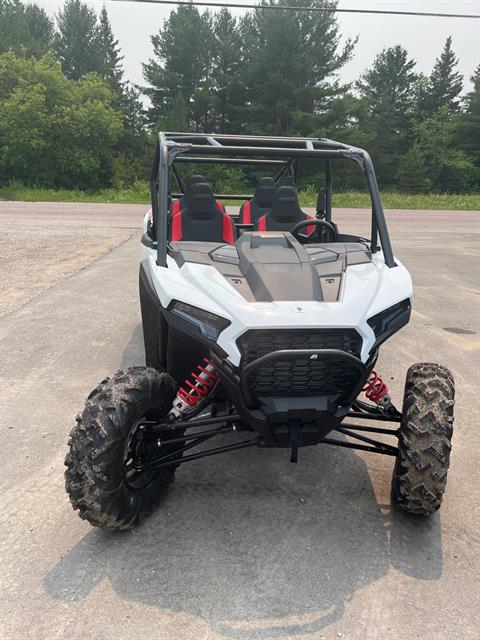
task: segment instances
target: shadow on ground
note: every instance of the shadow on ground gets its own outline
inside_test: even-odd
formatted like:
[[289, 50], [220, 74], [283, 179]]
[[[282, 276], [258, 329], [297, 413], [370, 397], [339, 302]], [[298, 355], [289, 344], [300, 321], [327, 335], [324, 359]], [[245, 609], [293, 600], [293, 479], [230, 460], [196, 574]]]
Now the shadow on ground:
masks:
[[[385, 576], [391, 565], [419, 580], [437, 580], [442, 574], [441, 532], [438, 514], [429, 520], [411, 519], [377, 503], [366, 465], [362, 458], [351, 451], [324, 446], [301, 449], [299, 465], [291, 465], [287, 450], [249, 449], [184, 465], [179, 469], [170, 493], [155, 513], [133, 532], [115, 534], [92, 529], [45, 577], [44, 587], [52, 597], [68, 602], [80, 601], [106, 577], [122, 598], [169, 610], [185, 612], [208, 621], [213, 630], [237, 640], [282, 637], [316, 632], [342, 617], [345, 604], [356, 591]], [[124, 367], [141, 362], [138, 327], [123, 355]], [[385, 473], [392, 472], [389, 462], [385, 464]]]
[[345, 603], [355, 592], [385, 575], [391, 564], [418, 579], [435, 580], [441, 576], [442, 568], [440, 529], [438, 516], [424, 522], [382, 512], [375, 499], [365, 464], [357, 454], [325, 448], [302, 449], [300, 466], [290, 465], [285, 450], [252, 450], [236, 452], [229, 457], [195, 462], [180, 469], [168, 497], [154, 514], [132, 533], [118, 534], [92, 530], [45, 577], [45, 587], [50, 596], [69, 602], [81, 601], [103, 578], [108, 578], [114, 590], [123, 598], [170, 610], [185, 612], [206, 620], [215, 631], [239, 640], [255, 637], [280, 637], [317, 631], [342, 617]]

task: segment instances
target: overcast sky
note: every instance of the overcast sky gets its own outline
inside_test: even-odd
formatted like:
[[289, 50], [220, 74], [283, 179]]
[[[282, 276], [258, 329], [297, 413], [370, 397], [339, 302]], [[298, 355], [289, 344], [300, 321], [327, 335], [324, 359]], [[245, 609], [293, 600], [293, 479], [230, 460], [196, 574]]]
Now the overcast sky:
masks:
[[[417, 62], [416, 70], [429, 74], [436, 58], [440, 53], [447, 37], [452, 35], [454, 49], [459, 60], [459, 70], [468, 80], [480, 61], [480, 20], [444, 18], [347, 14], [339, 13], [338, 18], [343, 37], [360, 37], [353, 58], [340, 72], [341, 80], [345, 82], [356, 80], [363, 71], [371, 65], [376, 55], [382, 48], [398, 44], [406, 47], [410, 54]], [[115, 35], [119, 40], [124, 56], [124, 66], [127, 78], [135, 83], [142, 84], [142, 71], [141, 64], [153, 54], [149, 35], [158, 31], [164, 20], [170, 14], [171, 6], [144, 4], [114, 0], [105, 1]], [[383, 9], [480, 14], [480, 0], [340, 0], [339, 8]], [[64, 3], [57, 0], [38, 0], [37, 4], [45, 8], [50, 15], [54, 15]], [[102, 0], [87, 2], [99, 12], [103, 4]], [[240, 0], [248, 4], [255, 4], [254, 0]], [[237, 15], [247, 10], [234, 10]]]

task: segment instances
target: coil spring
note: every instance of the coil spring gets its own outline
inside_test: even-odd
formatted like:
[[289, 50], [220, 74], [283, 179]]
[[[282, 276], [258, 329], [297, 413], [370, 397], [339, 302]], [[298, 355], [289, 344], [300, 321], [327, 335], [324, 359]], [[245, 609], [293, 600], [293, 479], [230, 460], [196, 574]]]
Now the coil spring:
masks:
[[379, 374], [374, 370], [372, 370], [366, 383], [362, 389], [362, 392], [365, 392], [367, 398], [377, 403], [381, 401], [389, 392], [388, 387]]
[[192, 371], [191, 376], [195, 382], [191, 382], [187, 377], [184, 384], [189, 387], [189, 391], [182, 386], [177, 392], [177, 397], [190, 408], [194, 408], [201, 400], [205, 396], [213, 389], [218, 380], [219, 376], [212, 361], [205, 357], [202, 361], [206, 363], [207, 368], [201, 365], [196, 365], [201, 374]]

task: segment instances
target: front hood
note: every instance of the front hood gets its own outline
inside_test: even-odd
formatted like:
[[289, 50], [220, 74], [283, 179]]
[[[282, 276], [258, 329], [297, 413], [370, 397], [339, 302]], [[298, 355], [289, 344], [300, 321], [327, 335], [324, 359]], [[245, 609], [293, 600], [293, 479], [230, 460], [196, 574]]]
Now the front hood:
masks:
[[337, 298], [334, 302], [308, 299], [300, 300], [293, 293], [291, 299], [276, 300], [260, 302], [255, 300], [248, 301], [240, 291], [239, 287], [212, 265], [186, 262], [180, 266], [170, 258], [168, 268], [158, 267], [153, 251], [146, 259], [155, 289], [164, 308], [174, 299], [188, 303], [229, 319], [231, 323], [219, 336], [218, 345], [227, 353], [232, 364], [238, 366], [240, 362], [240, 354], [235, 340], [248, 329], [337, 328], [355, 328], [363, 338], [361, 357], [365, 363], [375, 340], [374, 332], [367, 322], [368, 318], [401, 301], [412, 296], [412, 283], [408, 272], [399, 261], [393, 269], [384, 265], [383, 254], [379, 252], [373, 255], [368, 263], [347, 265], [342, 276]]

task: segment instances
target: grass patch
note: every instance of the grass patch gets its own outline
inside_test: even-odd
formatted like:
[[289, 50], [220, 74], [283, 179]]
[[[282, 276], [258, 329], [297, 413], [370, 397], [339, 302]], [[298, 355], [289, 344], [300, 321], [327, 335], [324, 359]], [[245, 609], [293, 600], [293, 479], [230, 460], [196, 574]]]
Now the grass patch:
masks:
[[[59, 190], [28, 187], [15, 183], [0, 188], [0, 199], [19, 201], [44, 202], [70, 202], [132, 204], [149, 204], [149, 193], [148, 184], [141, 182], [136, 182], [130, 188], [122, 189], [107, 189], [92, 193], [78, 190]], [[395, 192], [385, 191], [381, 193], [383, 205], [387, 209], [475, 210], [480, 211], [480, 194], [410, 194]], [[345, 208], [367, 208], [371, 207], [369, 194], [363, 192], [351, 191], [343, 193], [334, 194], [333, 203], [334, 207]], [[300, 193], [301, 205], [305, 207], [314, 207], [316, 203], [316, 195], [312, 187]], [[238, 205], [238, 202], [226, 201], [225, 204]]]
[[64, 202], [97, 203], [136, 204], [147, 204], [150, 199], [148, 185], [142, 182], [136, 182], [130, 188], [122, 189], [106, 189], [96, 192], [88, 192], [79, 190], [53, 189], [48, 189], [37, 187], [28, 187], [18, 183], [13, 183], [4, 187], [0, 187], [0, 199], [16, 201], [39, 202]]
[[[389, 191], [380, 193], [384, 209], [452, 210], [463, 210], [480, 211], [480, 194], [409, 194]], [[351, 192], [334, 196], [333, 201], [333, 205], [337, 207], [350, 208], [365, 207], [369, 208], [371, 206], [369, 194]]]

